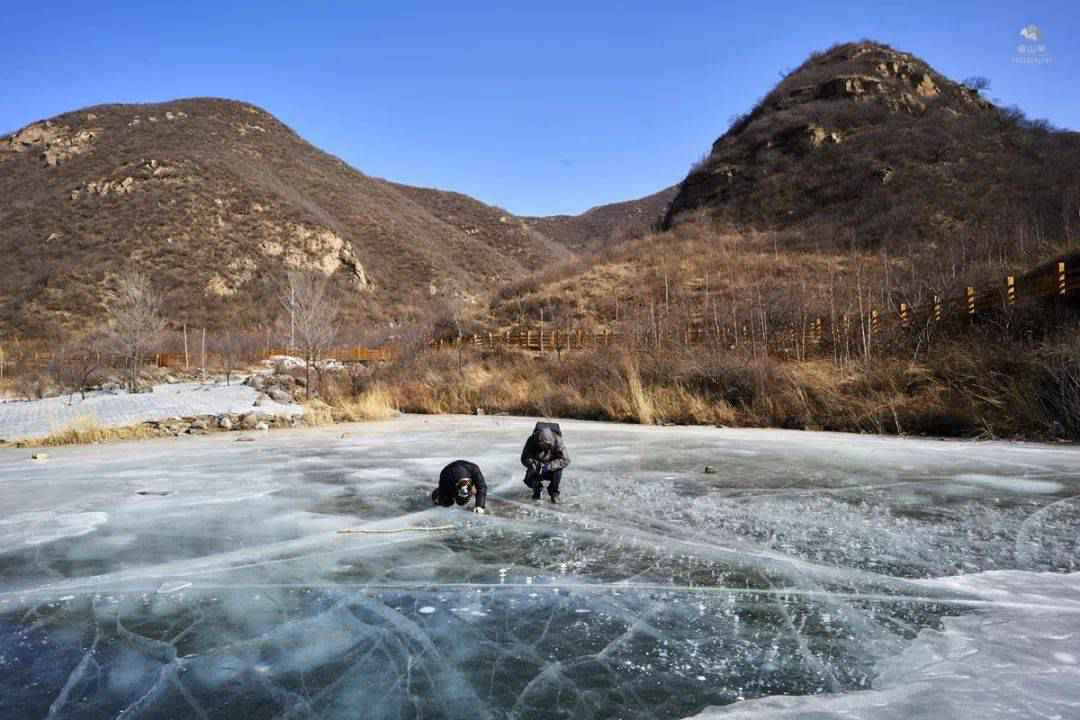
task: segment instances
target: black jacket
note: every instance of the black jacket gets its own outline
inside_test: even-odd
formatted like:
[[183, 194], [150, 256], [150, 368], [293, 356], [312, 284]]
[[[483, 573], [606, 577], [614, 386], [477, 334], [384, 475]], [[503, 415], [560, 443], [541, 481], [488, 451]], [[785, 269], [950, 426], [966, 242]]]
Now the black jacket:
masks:
[[[485, 508], [487, 489], [486, 482], [480, 469], [476, 464], [463, 460], [456, 460], [443, 468], [440, 474], [438, 487], [431, 496], [438, 505], [451, 506], [457, 499], [457, 485], [459, 480], [466, 479], [470, 481], [475, 493], [475, 506], [479, 508]], [[457, 504], [466, 504], [466, 500]]]
[[[531, 471], [538, 470], [540, 465], [548, 465], [550, 470], [557, 471], [565, 468], [571, 463], [561, 436], [546, 428], [535, 430], [525, 444], [521, 456], [521, 464]], [[542, 439], [547, 440], [549, 446], [543, 447]]]

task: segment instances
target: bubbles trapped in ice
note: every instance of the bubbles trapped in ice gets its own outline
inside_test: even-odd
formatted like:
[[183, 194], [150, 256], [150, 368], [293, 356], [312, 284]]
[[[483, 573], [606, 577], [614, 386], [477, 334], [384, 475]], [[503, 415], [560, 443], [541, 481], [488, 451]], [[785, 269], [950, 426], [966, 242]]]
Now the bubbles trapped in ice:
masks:
[[[297, 433], [266, 449], [264, 465], [225, 449], [188, 445], [150, 454], [124, 447], [96, 449], [91, 488], [65, 475], [61, 464], [42, 466], [33, 488], [0, 464], [0, 499], [18, 522], [0, 520], [0, 585], [19, 592], [0, 592], [0, 716], [83, 716], [213, 717], [308, 715], [327, 718], [378, 717], [683, 717], [744, 698], [841, 692], [869, 688], [882, 662], [901, 654], [921, 629], [942, 627], [942, 617], [972, 612], [956, 592], [905, 581], [992, 569], [1071, 570], [1078, 556], [1075, 455], [994, 450], [985, 460], [955, 452], [934, 456], [932, 443], [884, 445], [856, 437], [825, 447], [764, 440], [735, 445], [716, 432], [570, 425], [575, 463], [565, 475], [562, 506], [532, 505], [515, 464], [524, 425], [486, 419], [466, 433], [442, 420], [344, 444]], [[467, 522], [459, 509], [432, 509], [427, 494], [443, 456], [475, 458], [492, 480], [487, 517]], [[178, 492], [169, 506], [134, 504], [124, 484], [152, 477]], [[382, 530], [450, 522], [453, 532], [337, 535], [336, 530], [371, 523]], [[1080, 655], [1059, 649], [1063, 665]]]

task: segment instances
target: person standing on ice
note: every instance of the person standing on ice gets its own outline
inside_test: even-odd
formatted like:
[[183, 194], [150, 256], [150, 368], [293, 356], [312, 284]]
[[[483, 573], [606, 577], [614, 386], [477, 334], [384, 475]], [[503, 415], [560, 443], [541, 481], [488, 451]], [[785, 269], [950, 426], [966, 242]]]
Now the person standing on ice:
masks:
[[486, 511], [486, 503], [487, 485], [479, 466], [466, 460], [456, 460], [443, 468], [440, 474], [438, 487], [431, 494], [432, 501], [438, 505], [449, 507], [455, 504], [462, 506], [467, 505], [470, 499], [476, 498], [473, 512], [483, 515]]
[[534, 501], [540, 499], [544, 480], [548, 482], [548, 491], [550, 502], [559, 503], [559, 488], [563, 470], [571, 463], [563, 441], [558, 423], [537, 423], [532, 434], [526, 442], [521, 455], [521, 462], [526, 469], [525, 484], [532, 489]]

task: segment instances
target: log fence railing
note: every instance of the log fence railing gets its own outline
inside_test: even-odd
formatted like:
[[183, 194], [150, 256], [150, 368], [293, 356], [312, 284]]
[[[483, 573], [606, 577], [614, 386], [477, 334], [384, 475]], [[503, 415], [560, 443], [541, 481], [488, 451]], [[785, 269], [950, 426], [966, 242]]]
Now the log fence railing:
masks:
[[[770, 321], [763, 331], [761, 321], [747, 317], [713, 325], [707, 320], [705, 310], [693, 311], [679, 332], [655, 336], [656, 345], [678, 341], [686, 345], [715, 344], [732, 348], [759, 342], [764, 334], [766, 351], [800, 358], [809, 350], [850, 343], [857, 344], [861, 333], [872, 339], [897, 329], [909, 332], [953, 320], [971, 321], [1027, 303], [1057, 298], [1062, 300], [1080, 295], [1080, 254], [1075, 254], [1022, 276], [1009, 276], [995, 283], [965, 287], [962, 293], [949, 297], [933, 295], [929, 301], [919, 305], [903, 302], [890, 309], [871, 307], [862, 314], [838, 314], [833, 318], [818, 316], [784, 324]], [[435, 349], [470, 348], [485, 350], [512, 348], [541, 353], [627, 346], [644, 341], [616, 330], [553, 329], [542, 324], [537, 328], [527, 327], [434, 340], [430, 343]], [[33, 343], [0, 340], [0, 380], [19, 365], [46, 366], [54, 359], [53, 353]], [[388, 361], [393, 355], [393, 347], [336, 347], [324, 355], [344, 363], [364, 363]], [[199, 367], [188, 354], [159, 352], [148, 356], [157, 366], [172, 368]], [[298, 354], [285, 348], [268, 347], [260, 355], [260, 359]]]
[[[863, 332], [867, 343], [897, 329], [910, 332], [926, 326], [953, 320], [971, 321], [1029, 302], [1080, 295], [1080, 256], [1075, 255], [1022, 276], [1011, 275], [998, 282], [964, 287], [962, 292], [948, 297], [933, 295], [929, 301], [919, 305], [903, 302], [890, 309], [870, 307], [861, 315], [840, 313], [833, 319], [824, 316], [808, 317], [797, 323], [770, 323], [765, 331], [767, 350], [785, 355], [802, 355], [809, 349], [855, 342]], [[625, 347], [634, 341], [626, 333], [610, 330], [592, 332], [570, 329], [547, 329], [542, 325], [538, 328], [522, 327], [498, 333], [488, 332], [434, 340], [432, 344], [436, 349], [469, 348], [488, 350], [511, 348], [542, 353], [615, 346]], [[687, 345], [699, 345], [710, 341], [729, 347], [760, 342], [761, 322], [749, 318], [711, 328], [704, 310], [692, 311], [681, 332], [667, 333], [657, 344], [677, 342]], [[705, 283], [690, 281], [693, 287]]]

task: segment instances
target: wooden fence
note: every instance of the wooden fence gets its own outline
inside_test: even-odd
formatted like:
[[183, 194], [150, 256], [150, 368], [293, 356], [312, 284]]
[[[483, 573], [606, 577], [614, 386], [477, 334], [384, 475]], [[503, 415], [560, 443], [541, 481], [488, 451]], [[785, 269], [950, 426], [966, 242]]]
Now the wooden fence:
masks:
[[621, 334], [612, 331], [592, 332], [551, 329], [546, 330], [541, 326], [536, 329], [520, 328], [500, 333], [485, 333], [466, 335], [451, 339], [436, 340], [432, 344], [437, 348], [445, 349], [465, 346], [480, 349], [494, 349], [500, 347], [509, 347], [540, 352], [571, 350], [612, 346], [620, 343]]
[[[866, 307], [862, 313], [838, 314], [832, 317], [806, 316], [797, 322], [771, 323], [762, 329], [760, 320], [748, 317], [711, 324], [702, 309], [683, 319], [677, 332], [655, 333], [655, 344], [677, 343], [683, 345], [696, 345], [711, 342], [731, 348], [763, 341], [768, 351], [786, 355], [802, 356], [812, 350], [848, 343], [869, 345], [874, 339], [899, 330], [912, 331], [946, 321], [973, 320], [1017, 306], [1042, 300], [1080, 296], [1080, 253], [1050, 263], [1022, 276], [1009, 276], [998, 282], [963, 288], [961, 292], [948, 296], [936, 296], [922, 305], [903, 303], [891, 308]], [[536, 352], [557, 352], [613, 346], [622, 347], [652, 343], [647, 332], [634, 334], [609, 330], [600, 332], [547, 328], [542, 325], [505, 331], [481, 333], [432, 341], [437, 349], [470, 348], [485, 350], [512, 348]]]

